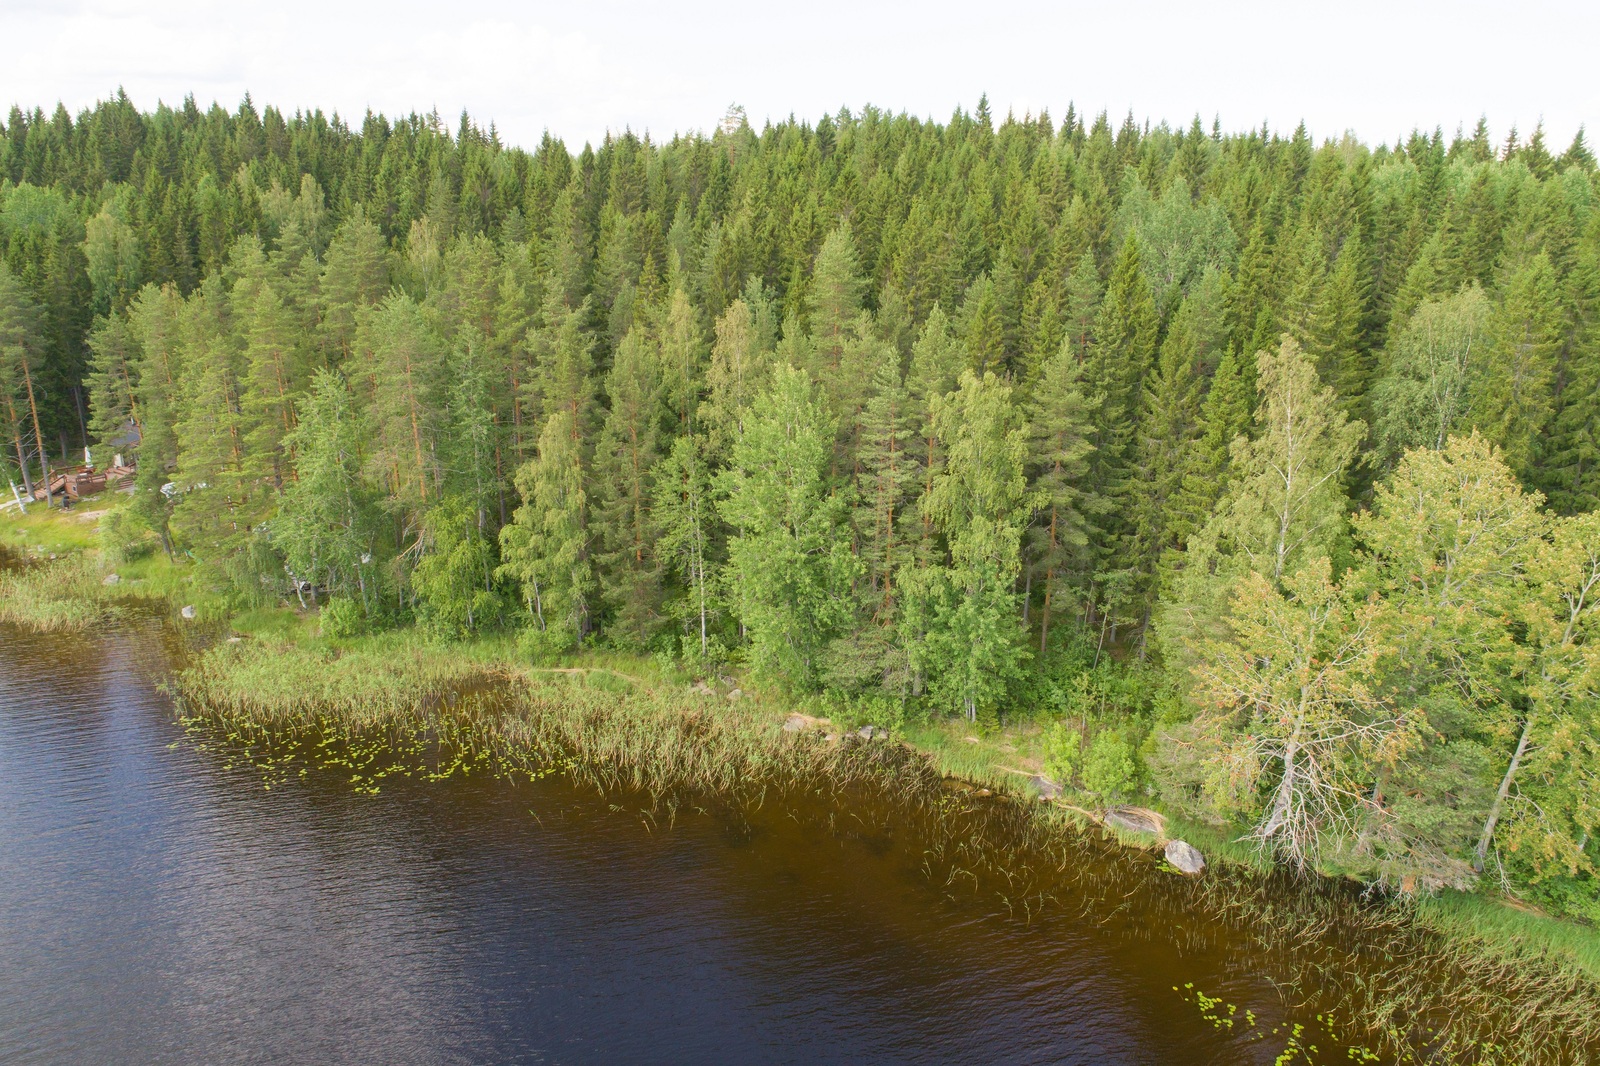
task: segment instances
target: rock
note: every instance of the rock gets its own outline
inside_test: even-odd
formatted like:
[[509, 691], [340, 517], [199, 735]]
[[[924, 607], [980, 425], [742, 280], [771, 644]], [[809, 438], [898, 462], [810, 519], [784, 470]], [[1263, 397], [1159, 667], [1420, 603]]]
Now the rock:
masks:
[[736, 688], [729, 692], [727, 697], [729, 701], [737, 701], [743, 697], [743, 694], [741, 689]]
[[857, 735], [862, 739], [866, 740], [883, 739], [888, 737], [888, 730], [874, 725], [867, 725], [862, 727], [857, 731]]
[[1030, 778], [1038, 792], [1040, 800], [1050, 800], [1059, 797], [1063, 791], [1059, 785], [1042, 775], [1036, 775]]
[[782, 727], [784, 732], [800, 732], [805, 730], [810, 726], [810, 721], [807, 716], [796, 714], [791, 714], [785, 721]]
[[180, 614], [183, 619], [187, 620], [191, 620], [195, 619], [197, 614], [195, 606], [191, 605], [186, 605], [181, 609]]
[[227, 638], [227, 642], [231, 644], [234, 643], [238, 643], [242, 642], [244, 638], [238, 635], [232, 635]]
[[1106, 823], [1126, 831], [1148, 833], [1161, 836], [1164, 830], [1164, 819], [1156, 812], [1145, 808], [1135, 807], [1114, 807], [1106, 810], [1103, 817]]
[[706, 681], [702, 681], [694, 685], [690, 686], [690, 691], [699, 695], [708, 696], [713, 694], [713, 689]]
[[121, 579], [119, 574], [111, 573], [106, 576], [102, 581], [102, 585], [108, 587], [114, 586], [120, 583]]
[[1175, 839], [1167, 843], [1164, 853], [1166, 861], [1181, 872], [1192, 875], [1201, 873], [1205, 867], [1205, 861], [1200, 851], [1184, 841]]
[[980, 743], [979, 738], [972, 736], [966, 736], [962, 738], [965, 743], [975, 744]]

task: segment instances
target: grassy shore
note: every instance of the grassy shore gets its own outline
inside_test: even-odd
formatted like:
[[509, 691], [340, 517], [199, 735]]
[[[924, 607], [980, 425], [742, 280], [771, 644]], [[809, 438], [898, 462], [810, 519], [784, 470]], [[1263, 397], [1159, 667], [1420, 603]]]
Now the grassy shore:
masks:
[[[1147, 882], [1156, 838], [1096, 826], [1094, 797], [1066, 796], [1056, 803], [1039, 803], [1031, 779], [1043, 766], [1043, 733], [1028, 725], [978, 735], [963, 723], [933, 723], [901, 729], [892, 743], [856, 741], [845, 710], [793, 732], [782, 728], [794, 707], [774, 694], [705, 686], [654, 661], [607, 653], [591, 653], [553, 666], [528, 664], [510, 637], [494, 636], [445, 645], [408, 630], [335, 641], [321, 637], [316, 614], [285, 607], [235, 613], [194, 587], [188, 568], [158, 552], [110, 565], [83, 513], [39, 513], [0, 519], [0, 546], [32, 564], [0, 572], [0, 620], [46, 631], [78, 630], [111, 623], [129, 598], [191, 605], [218, 627], [219, 640], [174, 678], [173, 688], [192, 716], [229, 735], [296, 736], [376, 748], [426, 736], [487, 755], [507, 772], [566, 772], [600, 790], [640, 792], [654, 810], [669, 815], [683, 802], [760, 803], [771, 791], [868, 792], [913, 813], [926, 827], [924, 846], [949, 867], [1003, 881], [1027, 907], [1057, 894], [1024, 871], [1073, 871], [1081, 886], [1106, 873], [1087, 898], [1122, 894], [1132, 861]], [[1574, 1048], [1600, 1048], [1600, 932], [1480, 896], [1455, 893], [1369, 906], [1336, 881], [1291, 879], [1223, 828], [1189, 823], [1167, 812], [1167, 832], [1200, 846], [1214, 867], [1205, 878], [1166, 891], [1223, 925], [1294, 955], [1296, 983], [1308, 988], [1356, 981], [1341, 1010], [1375, 1044], [1394, 1054], [1428, 1043], [1466, 1061], [1569, 1062]], [[1442, 1031], [1424, 1039], [1414, 1031], [1446, 984], [1459, 1007]], [[1360, 944], [1371, 972], [1352, 979], [1349, 954], [1325, 950], [1330, 928]], [[1485, 1018], [1506, 1036], [1496, 1051], [1486, 1049]]]

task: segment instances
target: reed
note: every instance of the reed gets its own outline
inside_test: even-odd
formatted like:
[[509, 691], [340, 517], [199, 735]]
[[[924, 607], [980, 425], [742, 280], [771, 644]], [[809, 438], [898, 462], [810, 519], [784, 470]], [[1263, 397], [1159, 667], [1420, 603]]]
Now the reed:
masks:
[[68, 633], [85, 631], [116, 616], [116, 609], [101, 596], [101, 571], [93, 559], [83, 555], [73, 555], [61, 559], [0, 571], [0, 621], [43, 633]]
[[1367, 896], [1350, 882], [1225, 865], [1196, 880], [1164, 873], [1155, 854], [1129, 849], [998, 777], [982, 790], [944, 775], [931, 759], [899, 744], [785, 733], [772, 707], [693, 693], [686, 686], [609, 670], [529, 671], [509, 665], [489, 648], [469, 654], [397, 639], [340, 650], [258, 642], [213, 647], [176, 678], [175, 686], [188, 712], [282, 762], [285, 738], [350, 770], [353, 788], [372, 788], [388, 772], [379, 752], [398, 753], [411, 772], [438, 778], [469, 767], [536, 777], [556, 771], [611, 797], [634, 796], [650, 817], [672, 816], [687, 805], [714, 806], [737, 821], [767, 805], [824, 812], [835, 831], [888, 836], [915, 850], [928, 882], [955, 899], [994, 899], [1018, 921], [1065, 913], [1136, 939], [1164, 938], [1184, 950], [1245, 952], [1251, 967], [1271, 977], [1297, 1016], [1319, 1015], [1343, 1045], [1396, 1062], [1504, 1063], [1525, 1066], [1590, 1061], [1600, 1055], [1600, 984], [1550, 950], [1489, 951], [1471, 937], [1450, 935], [1416, 907]]

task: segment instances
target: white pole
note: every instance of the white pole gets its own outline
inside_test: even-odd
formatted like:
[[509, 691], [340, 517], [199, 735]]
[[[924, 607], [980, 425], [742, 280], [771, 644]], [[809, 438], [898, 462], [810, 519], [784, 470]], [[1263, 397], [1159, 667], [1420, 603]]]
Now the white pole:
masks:
[[26, 515], [26, 507], [14, 481], [8, 480], [18, 507], [22, 514]]

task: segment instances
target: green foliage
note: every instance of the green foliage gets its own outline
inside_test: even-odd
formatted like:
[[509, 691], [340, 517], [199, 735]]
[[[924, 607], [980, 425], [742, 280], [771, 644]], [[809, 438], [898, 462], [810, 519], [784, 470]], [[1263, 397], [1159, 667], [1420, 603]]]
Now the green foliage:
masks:
[[1076, 780], [1079, 769], [1083, 764], [1082, 745], [1082, 733], [1058, 720], [1050, 726], [1045, 735], [1043, 747], [1043, 754], [1046, 771], [1053, 780], [1070, 787]]
[[1085, 789], [1113, 801], [1124, 799], [1133, 792], [1137, 784], [1138, 770], [1133, 745], [1117, 730], [1106, 729], [1097, 733], [1082, 761], [1082, 781]]
[[832, 634], [850, 619], [848, 587], [860, 568], [850, 551], [842, 501], [828, 491], [826, 478], [835, 426], [824, 412], [806, 372], [792, 367], [778, 370], [772, 389], [757, 398], [721, 484], [720, 515], [736, 530], [728, 545], [730, 571], [740, 616], [749, 631], [753, 661], [759, 670], [785, 685], [804, 691], [815, 683], [818, 653]]
[[364, 632], [366, 624], [365, 613], [359, 602], [345, 598], [335, 598], [324, 604], [320, 611], [319, 620], [321, 634], [326, 638], [338, 640], [351, 638]]
[[[1600, 223], [1593, 156], [1580, 142], [1557, 158], [1536, 137], [1495, 150], [1486, 131], [1372, 147], [1259, 130], [1238, 134], [1069, 116], [1063, 124], [958, 113], [946, 124], [872, 110], [728, 135], [609, 139], [575, 154], [553, 137], [524, 152], [472, 123], [372, 116], [356, 127], [266, 109], [135, 109], [121, 96], [75, 116], [13, 110], [0, 137], [0, 442], [7, 466], [32, 483], [80, 451], [137, 458], [132, 498], [104, 530], [105, 557], [270, 613], [330, 597], [370, 628], [413, 619], [453, 635], [501, 623], [519, 601], [525, 653], [543, 660], [602, 645], [648, 651], [703, 673], [751, 663], [780, 684], [919, 720], [955, 712], [982, 723], [1068, 716], [1084, 738], [1119, 737], [1143, 782], [1202, 817], [1234, 816], [1262, 830], [1289, 761], [1279, 741], [1285, 686], [1317, 694], [1328, 729], [1402, 717], [1407, 747], [1331, 743], [1330, 804], [1262, 837], [1274, 849], [1380, 879], [1462, 884], [1483, 873], [1567, 909], [1593, 888], [1593, 688], [1585, 607], [1573, 614], [1585, 531], [1539, 510], [1579, 521], [1600, 498]], [[1359, 630], [1363, 658], [1302, 687], [1284, 657], [1322, 665]], [[1223, 714], [1215, 683], [1233, 665], [1235, 682], [1277, 686]], [[1126, 790], [1125, 763], [1105, 749], [1106, 788]], [[1484, 531], [1468, 552], [1449, 531]]]

